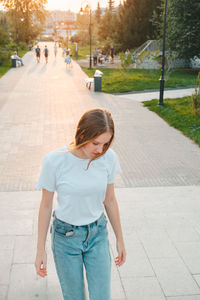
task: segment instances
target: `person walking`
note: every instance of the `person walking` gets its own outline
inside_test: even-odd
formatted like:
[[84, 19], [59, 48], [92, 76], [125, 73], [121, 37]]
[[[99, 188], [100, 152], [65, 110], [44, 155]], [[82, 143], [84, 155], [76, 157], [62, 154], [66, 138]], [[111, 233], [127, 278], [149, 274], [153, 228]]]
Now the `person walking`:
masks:
[[46, 44], [44, 50], [45, 61], [46, 59], [46, 65], [48, 62], [49, 51]]
[[69, 53], [69, 51], [67, 55], [66, 54], [65, 60], [64, 60], [66, 64], [66, 68], [68, 68], [68, 66], [71, 67], [72, 65], [72, 59]]
[[111, 63], [114, 64], [114, 49], [113, 45], [111, 45], [110, 52], [111, 59]]
[[98, 51], [96, 47], [93, 51], [93, 65], [96, 66], [97, 64], [98, 55]]
[[56, 59], [57, 53], [57, 44], [55, 42], [54, 47], [54, 53]]
[[62, 56], [65, 57], [67, 52], [67, 49], [64, 47], [63, 49]]
[[35, 49], [36, 59], [38, 64], [40, 61], [40, 55], [41, 51], [39, 45], [37, 45], [37, 47]]
[[[45, 248], [46, 238], [52, 212], [54, 193], [56, 190], [58, 199], [57, 205], [53, 214], [53, 221], [50, 229], [52, 242], [52, 248], [55, 264], [63, 295], [64, 300], [84, 300], [83, 264], [85, 266], [89, 292], [90, 300], [111, 300], [110, 292], [111, 270], [111, 258], [109, 250], [109, 245], [107, 228], [107, 217], [112, 225], [116, 238], [116, 243], [118, 255], [115, 260], [116, 265], [120, 266], [125, 262], [126, 254], [121, 225], [119, 210], [114, 190], [115, 173], [120, 172], [120, 167], [117, 156], [110, 147], [114, 137], [114, 123], [110, 112], [104, 109], [97, 108], [85, 112], [79, 121], [77, 127], [74, 140], [68, 148], [64, 147], [54, 151], [46, 155], [43, 162], [42, 170], [36, 185], [37, 189], [42, 189], [42, 198], [39, 211], [38, 222], [38, 239], [35, 266], [37, 274], [43, 277], [47, 276], [47, 257]], [[107, 216], [104, 213], [104, 208]]]

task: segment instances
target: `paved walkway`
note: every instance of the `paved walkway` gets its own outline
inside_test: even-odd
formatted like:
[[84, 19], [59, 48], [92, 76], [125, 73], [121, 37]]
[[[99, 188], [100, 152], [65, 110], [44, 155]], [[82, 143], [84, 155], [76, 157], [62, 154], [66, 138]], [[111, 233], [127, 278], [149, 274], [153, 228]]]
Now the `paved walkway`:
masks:
[[[47, 152], [64, 145], [72, 140], [76, 123], [85, 110], [92, 107], [106, 107], [112, 112], [116, 125], [116, 140], [113, 147], [117, 151], [124, 173], [117, 177], [116, 192], [118, 198], [128, 255], [126, 264], [118, 270], [113, 263], [112, 280], [112, 300], [200, 300], [200, 204], [199, 200], [200, 190], [200, 148], [145, 107], [140, 103], [129, 98], [90, 92], [85, 87], [84, 81], [85, 75], [75, 62], [72, 69], [66, 70], [60, 51], [56, 61], [53, 56], [52, 44], [49, 44], [51, 55], [47, 66], [43, 60], [37, 65], [33, 53], [29, 52], [24, 59], [25, 67], [10, 70], [0, 81], [0, 116], [1, 146], [0, 199], [1, 206], [0, 215], [0, 300], [32, 299], [57, 300], [62, 299], [50, 249], [50, 243], [48, 235], [48, 278], [42, 279], [37, 277], [34, 270], [34, 261], [36, 240], [37, 216], [41, 194], [33, 188], [39, 174], [42, 158]], [[110, 240], [113, 259], [116, 253], [114, 235], [110, 231]]]
[[[120, 98], [123, 98], [132, 100], [140, 102], [147, 101], [154, 99], [159, 99], [160, 95], [160, 92], [158, 91], [146, 91], [142, 92], [137, 92], [118, 95], [116, 95]], [[164, 94], [164, 98], [171, 98], [171, 99], [183, 97], [187, 96], [191, 96], [195, 92], [195, 88], [182, 88], [180, 89], [165, 89]]]

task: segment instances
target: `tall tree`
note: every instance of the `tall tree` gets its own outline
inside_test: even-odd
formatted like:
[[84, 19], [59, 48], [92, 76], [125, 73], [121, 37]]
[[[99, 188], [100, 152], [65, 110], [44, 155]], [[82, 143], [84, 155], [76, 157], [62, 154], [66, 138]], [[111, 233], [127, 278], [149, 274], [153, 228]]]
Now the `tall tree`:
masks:
[[165, 4], [164, 1], [166, 0], [161, 0], [157, 7], [155, 7], [153, 13], [151, 22], [152, 24], [153, 34], [152, 36], [153, 38], [158, 40], [162, 38], [163, 37], [163, 33], [164, 15], [164, 8]]
[[122, 50], [126, 48], [132, 48], [140, 46], [144, 42], [148, 39], [152, 38], [153, 32], [153, 26], [151, 22], [153, 15], [153, 11], [158, 5], [159, 0], [126, 0], [123, 6], [120, 10], [119, 23], [117, 28], [121, 28], [117, 36], [117, 40], [122, 43]]
[[199, 0], [170, 0], [168, 6], [167, 34], [167, 39], [169, 48], [177, 52], [179, 58], [189, 59], [195, 56], [200, 57], [200, 4]]
[[108, 38], [113, 36], [114, 28], [114, 24], [113, 20], [114, 16], [111, 11], [107, 9], [104, 15], [103, 15], [101, 19], [101, 23], [100, 23], [98, 32], [99, 40], [102, 41], [106, 40]]
[[110, 11], [112, 12], [114, 9], [114, 0], [108, 0], [108, 4], [109, 10]]
[[44, 6], [47, 2], [47, 0], [0, 0], [0, 2], [7, 11], [10, 18], [11, 26], [15, 35], [13, 37], [16, 42], [23, 41], [27, 43], [38, 35], [42, 27], [39, 25], [44, 23], [47, 13]]
[[97, 8], [95, 12], [95, 19], [98, 25], [100, 23], [101, 15], [101, 11], [100, 4], [98, 1], [97, 6]]
[[9, 38], [8, 29], [7, 31], [8, 24], [6, 16], [6, 13], [0, 11], [0, 47], [6, 45], [8, 42], [9, 44]]

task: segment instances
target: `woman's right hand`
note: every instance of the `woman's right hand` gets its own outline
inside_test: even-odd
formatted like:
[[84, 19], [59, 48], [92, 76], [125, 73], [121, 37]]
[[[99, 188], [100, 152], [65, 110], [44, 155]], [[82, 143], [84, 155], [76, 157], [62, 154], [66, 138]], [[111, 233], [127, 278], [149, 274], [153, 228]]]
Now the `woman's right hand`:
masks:
[[36, 256], [35, 265], [36, 271], [39, 276], [43, 277], [47, 276], [47, 255], [45, 250], [42, 252], [37, 252]]

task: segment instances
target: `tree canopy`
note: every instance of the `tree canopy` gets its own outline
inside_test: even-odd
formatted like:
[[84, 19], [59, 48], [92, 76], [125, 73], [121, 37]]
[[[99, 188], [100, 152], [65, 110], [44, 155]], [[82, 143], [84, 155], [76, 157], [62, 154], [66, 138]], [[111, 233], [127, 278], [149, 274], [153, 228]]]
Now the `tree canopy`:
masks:
[[101, 17], [101, 21], [99, 27], [99, 39], [102, 40], [110, 38], [121, 50], [125, 50], [127, 48], [133, 48], [141, 45], [147, 39], [153, 37], [153, 23], [152, 25], [153, 12], [159, 4], [160, 0], [126, 0], [121, 4], [113, 11], [109, 9], [106, 11], [105, 15]]
[[11, 30], [13, 33], [13, 38], [16, 42], [20, 41], [24, 41], [28, 43], [38, 35], [41, 29], [40, 25], [44, 23], [47, 13], [44, 6], [47, 2], [47, 0], [0, 0], [0, 4], [1, 3], [8, 13], [11, 25]]
[[179, 58], [189, 59], [195, 56], [200, 57], [200, 0], [170, 0], [168, 4], [168, 8], [167, 31], [167, 37], [168, 45], [170, 49], [176, 51]]

